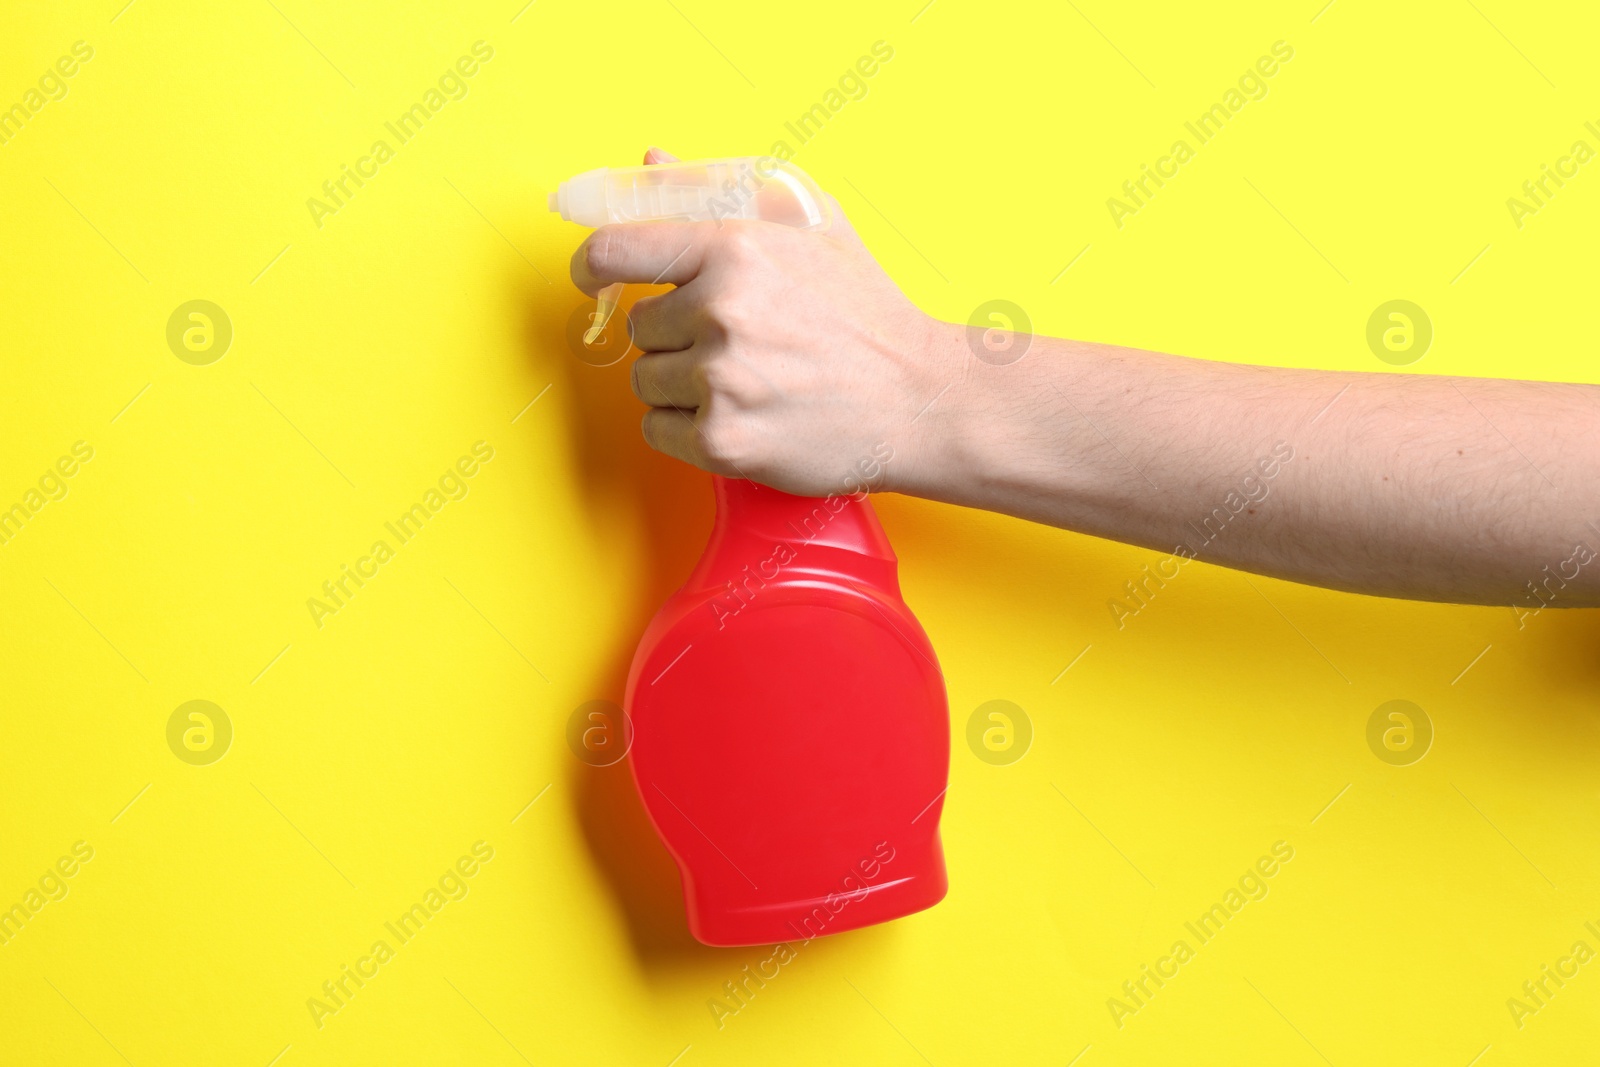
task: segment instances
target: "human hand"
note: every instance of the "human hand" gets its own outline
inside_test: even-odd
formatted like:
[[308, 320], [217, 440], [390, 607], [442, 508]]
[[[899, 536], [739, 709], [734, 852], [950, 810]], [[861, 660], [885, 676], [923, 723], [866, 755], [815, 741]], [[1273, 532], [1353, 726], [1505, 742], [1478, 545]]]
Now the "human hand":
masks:
[[[590, 297], [613, 282], [672, 283], [675, 291], [638, 300], [631, 313], [635, 343], [643, 352], [632, 367], [633, 392], [650, 407], [642, 423], [649, 446], [714, 473], [754, 480], [797, 495], [820, 496], [853, 491], [882, 471], [873, 488], [894, 488], [924, 459], [915, 418], [930, 400], [961, 375], [960, 345], [949, 327], [922, 313], [887, 277], [830, 197], [833, 222], [826, 232], [806, 232], [764, 221], [648, 222], [609, 225], [596, 230], [572, 256], [573, 282]], [[644, 157], [647, 165], [673, 160], [654, 148]]]

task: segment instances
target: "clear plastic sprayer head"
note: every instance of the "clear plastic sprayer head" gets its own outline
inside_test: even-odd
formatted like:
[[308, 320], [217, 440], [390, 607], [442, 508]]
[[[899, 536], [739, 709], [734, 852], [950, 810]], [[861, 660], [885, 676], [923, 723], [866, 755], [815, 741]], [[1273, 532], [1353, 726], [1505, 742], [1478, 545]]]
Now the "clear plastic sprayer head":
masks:
[[832, 221], [827, 199], [813, 181], [798, 167], [767, 157], [738, 157], [621, 168], [600, 168], [566, 180], [550, 198], [550, 209], [569, 221], [593, 228], [609, 223], [660, 220], [717, 222], [726, 219], [760, 219], [807, 230], [824, 229]]
[[[767, 157], [738, 157], [619, 168], [598, 168], [565, 181], [548, 198], [549, 209], [565, 219], [593, 229], [611, 223], [647, 221], [682, 221], [763, 220], [806, 230], [824, 230], [832, 223], [829, 201], [812, 179], [796, 166]], [[584, 343], [591, 344], [599, 337], [615, 308], [623, 287], [620, 282], [601, 289]]]

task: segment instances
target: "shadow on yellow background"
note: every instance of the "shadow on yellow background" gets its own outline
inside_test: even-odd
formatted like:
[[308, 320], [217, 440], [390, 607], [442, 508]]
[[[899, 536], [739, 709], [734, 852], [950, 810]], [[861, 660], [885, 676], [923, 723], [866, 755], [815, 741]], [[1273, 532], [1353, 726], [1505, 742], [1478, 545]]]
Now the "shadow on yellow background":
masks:
[[[634, 616], [604, 643], [587, 690], [620, 706], [636, 639], [657, 605], [666, 598], [693, 564], [708, 532], [706, 475], [648, 454], [638, 439], [639, 408], [628, 385], [628, 371], [637, 351], [623, 341], [625, 311], [612, 326], [615, 355], [604, 347], [594, 356], [573, 341], [573, 317], [584, 318], [594, 305], [577, 295], [568, 308], [540, 302], [521, 276], [512, 276], [512, 301], [527, 305], [526, 353], [534, 376], [548, 378], [567, 418], [577, 491], [589, 527], [615, 522], [619, 511], [627, 511], [634, 526], [659, 531], [644, 541], [646, 557]], [[615, 921], [627, 929], [633, 953], [647, 972], [672, 965], [673, 961], [714, 958], [719, 954], [696, 943], [687, 930], [677, 869], [650, 824], [624, 762], [595, 768], [574, 760], [568, 777], [573, 819], [581, 830], [589, 858], [604, 878]]]

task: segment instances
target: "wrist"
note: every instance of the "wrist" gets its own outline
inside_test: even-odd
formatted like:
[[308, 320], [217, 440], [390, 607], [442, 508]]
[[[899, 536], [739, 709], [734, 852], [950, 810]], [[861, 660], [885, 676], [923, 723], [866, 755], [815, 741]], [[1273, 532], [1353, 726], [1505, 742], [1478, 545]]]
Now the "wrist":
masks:
[[911, 495], [1081, 528], [1091, 504], [1126, 492], [1126, 462], [1094, 427], [1106, 386], [1097, 372], [1099, 347], [1034, 335], [1013, 335], [1009, 343], [1025, 342], [1024, 349], [986, 347], [985, 337], [964, 324], [930, 320], [926, 352], [927, 379], [905, 439], [904, 455], [897, 437], [893, 475], [885, 488]]
[[916, 373], [908, 390], [910, 399], [901, 410], [900, 423], [890, 442], [895, 450], [894, 461], [886, 465], [882, 490], [953, 502], [951, 488], [962, 484], [976, 468], [976, 444], [972, 439], [975, 425], [972, 389], [974, 358], [967, 345], [964, 326], [925, 316], [907, 348]]

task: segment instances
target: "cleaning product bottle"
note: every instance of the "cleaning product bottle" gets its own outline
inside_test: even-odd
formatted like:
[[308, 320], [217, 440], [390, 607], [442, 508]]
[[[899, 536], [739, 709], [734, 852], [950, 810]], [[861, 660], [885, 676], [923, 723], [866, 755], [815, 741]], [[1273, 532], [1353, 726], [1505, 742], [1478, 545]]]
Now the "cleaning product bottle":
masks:
[[[751, 945], [800, 941], [905, 916], [942, 900], [948, 886], [938, 832], [949, 762], [948, 710], [943, 678], [927, 636], [899, 594], [896, 559], [863, 489], [893, 457], [886, 442], [859, 463], [859, 478], [825, 499], [797, 497], [744, 480], [712, 476], [717, 516], [706, 551], [687, 581], [657, 613], [639, 642], [627, 683], [624, 707], [632, 722], [631, 770], [645, 809], [680, 869], [690, 932], [707, 945]], [[619, 221], [761, 219], [821, 230], [830, 222], [826, 198], [799, 168], [765, 159], [724, 159], [588, 172], [563, 184], [549, 203], [567, 219], [592, 226]]]

